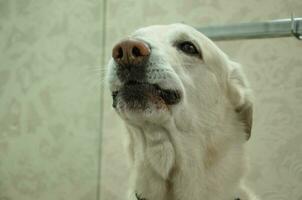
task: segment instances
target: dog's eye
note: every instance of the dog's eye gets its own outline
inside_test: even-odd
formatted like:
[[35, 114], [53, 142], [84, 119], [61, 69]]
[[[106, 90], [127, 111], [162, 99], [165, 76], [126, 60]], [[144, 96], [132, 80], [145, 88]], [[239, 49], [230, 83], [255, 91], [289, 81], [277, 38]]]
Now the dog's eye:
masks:
[[178, 46], [179, 49], [185, 53], [191, 55], [195, 55], [199, 54], [198, 50], [197, 49], [193, 43], [188, 41], [187, 41], [180, 43]]

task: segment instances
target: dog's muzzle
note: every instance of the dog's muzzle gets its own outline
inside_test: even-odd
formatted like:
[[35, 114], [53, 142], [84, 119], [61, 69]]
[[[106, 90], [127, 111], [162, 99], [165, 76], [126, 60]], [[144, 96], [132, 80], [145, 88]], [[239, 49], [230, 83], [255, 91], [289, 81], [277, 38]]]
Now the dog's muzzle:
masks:
[[122, 84], [121, 88], [119, 90], [112, 92], [113, 103], [113, 107], [116, 107], [119, 101], [121, 101], [126, 104], [128, 108], [132, 109], [136, 109], [145, 110], [148, 106], [149, 101], [158, 107], [156, 108], [164, 108], [170, 105], [176, 104], [180, 101], [181, 97], [180, 92], [176, 90], [163, 89], [157, 84], [152, 84], [147, 81], [146, 76], [146, 70], [148, 67], [148, 62], [151, 52], [150, 46], [142, 41], [130, 39], [132, 40], [125, 40], [119, 43], [114, 47], [112, 52], [112, 56], [115, 62], [117, 70], [116, 71], [118, 77]]
[[132, 80], [139, 81], [144, 81], [146, 77], [146, 73], [147, 63], [148, 62], [151, 51], [150, 47], [145, 43], [141, 41], [130, 39], [132, 40], [125, 40], [115, 45], [112, 52], [112, 56], [116, 64], [117, 68], [117, 75], [120, 80], [125, 83]]

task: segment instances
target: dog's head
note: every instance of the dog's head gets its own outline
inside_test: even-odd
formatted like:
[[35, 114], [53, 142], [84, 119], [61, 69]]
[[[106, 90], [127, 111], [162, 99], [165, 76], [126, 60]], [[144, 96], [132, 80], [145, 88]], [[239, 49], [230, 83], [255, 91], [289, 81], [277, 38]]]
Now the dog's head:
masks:
[[193, 28], [182, 24], [171, 24], [173, 25], [156, 26], [152, 26], [140, 29], [136, 31], [128, 37], [115, 45], [112, 52], [112, 58], [109, 63], [109, 69], [107, 74], [107, 78], [112, 94], [113, 102], [113, 106], [117, 112], [127, 123], [139, 125], [143, 125], [145, 122], [155, 124], [164, 124], [168, 120], [173, 120], [177, 123], [189, 126], [193, 123], [207, 123], [214, 126], [216, 122], [222, 119], [226, 116], [226, 112], [234, 112], [240, 121], [244, 124], [247, 135], [250, 135], [252, 120], [252, 106], [249, 95], [249, 89], [245, 78], [241, 72], [239, 65], [233, 62], [212, 42], [202, 34]]

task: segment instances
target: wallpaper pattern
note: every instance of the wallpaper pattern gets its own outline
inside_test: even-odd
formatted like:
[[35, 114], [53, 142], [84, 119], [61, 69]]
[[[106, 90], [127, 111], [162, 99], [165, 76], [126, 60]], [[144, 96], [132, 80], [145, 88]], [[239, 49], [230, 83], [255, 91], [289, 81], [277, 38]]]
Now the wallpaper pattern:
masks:
[[0, 200], [65, 200], [76, 199], [95, 200], [97, 187], [98, 146], [100, 127], [99, 115], [100, 111], [100, 93], [97, 81], [98, 77], [93, 69], [100, 65], [100, 47], [102, 32], [101, 27], [101, 1], [97, 0], [37, 0], [0, 0], [0, 160]]

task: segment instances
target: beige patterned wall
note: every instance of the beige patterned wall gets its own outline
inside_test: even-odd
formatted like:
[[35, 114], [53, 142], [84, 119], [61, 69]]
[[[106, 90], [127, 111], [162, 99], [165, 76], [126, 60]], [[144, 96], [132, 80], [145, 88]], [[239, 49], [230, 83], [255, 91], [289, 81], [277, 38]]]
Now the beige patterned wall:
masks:
[[[302, 105], [302, 42], [292, 38], [235, 41], [221, 42], [217, 43], [230, 57], [243, 65], [253, 88], [256, 97], [255, 108], [255, 115], [253, 133], [248, 148], [251, 160], [251, 168], [249, 178], [249, 182], [251, 186], [263, 200], [302, 200]], [[176, 22], [184, 22], [189, 25], [198, 26], [267, 20], [282, 18], [288, 18], [292, 12], [301, 17], [302, 13], [302, 1], [298, 0], [263, 0], [247, 1], [237, 0], [233, 1], [213, 0], [182, 0], [178, 1], [168, 0], [147, 0], [143, 1], [127, 0], [109, 0], [107, 7], [108, 11], [107, 18], [107, 60], [111, 53], [111, 48], [115, 42], [134, 30], [140, 27], [153, 24], [164, 24]], [[121, 121], [111, 108], [110, 94], [106, 90], [105, 99], [103, 138], [102, 173], [102, 200], [121, 200], [125, 199], [128, 173], [125, 152], [122, 145], [125, 130]]]
[[100, 127], [100, 87], [98, 73], [92, 69], [100, 65], [102, 26], [102, 0], [0, 0], [0, 200], [95, 200], [97, 195], [98, 151], [98, 146]]

